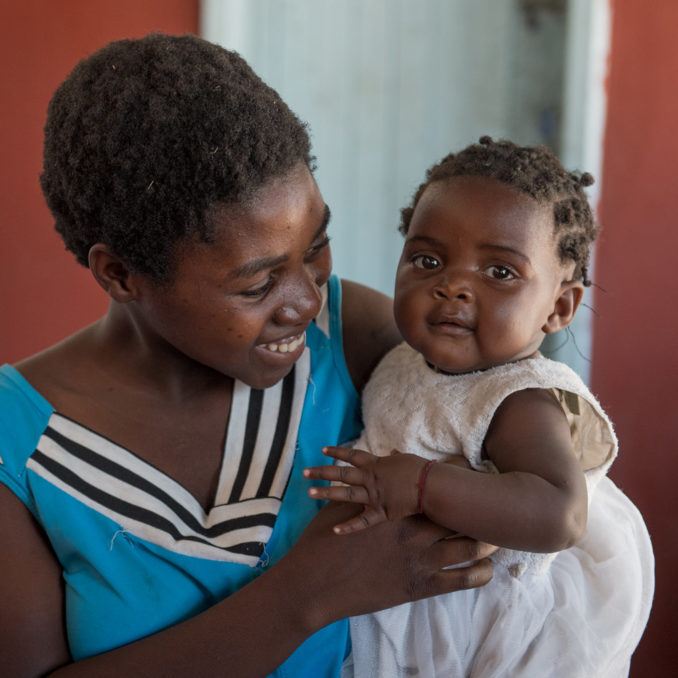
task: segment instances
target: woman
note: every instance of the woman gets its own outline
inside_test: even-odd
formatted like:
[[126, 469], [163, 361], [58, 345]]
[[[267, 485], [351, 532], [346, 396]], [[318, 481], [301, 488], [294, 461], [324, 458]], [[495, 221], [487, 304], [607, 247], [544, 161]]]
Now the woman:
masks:
[[[491, 548], [466, 539], [446, 540], [449, 532], [422, 520], [403, 521], [348, 538], [333, 536], [331, 526], [352, 512], [346, 506], [321, 506], [308, 498], [300, 468], [321, 463], [321, 445], [342, 443], [359, 433], [358, 393], [379, 358], [398, 341], [387, 297], [332, 277], [327, 232], [329, 212], [314, 182], [307, 129], [238, 56], [196, 38], [155, 36], [112, 44], [78, 65], [51, 100], [46, 130], [43, 190], [65, 244], [112, 299], [107, 316], [57, 345], [0, 372], [0, 533], [4, 542], [0, 660], [6, 675], [263, 675], [284, 662], [279, 675], [336, 675], [348, 649], [345, 617], [487, 582]], [[461, 569], [441, 570], [445, 565], [478, 561]]]

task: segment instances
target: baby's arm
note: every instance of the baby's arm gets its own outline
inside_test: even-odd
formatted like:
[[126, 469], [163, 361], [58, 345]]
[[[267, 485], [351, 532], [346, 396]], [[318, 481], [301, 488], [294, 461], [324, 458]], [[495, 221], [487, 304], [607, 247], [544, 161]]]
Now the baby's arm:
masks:
[[459, 516], [462, 523], [457, 530], [470, 535], [486, 535], [488, 542], [510, 548], [539, 552], [553, 552], [569, 547], [579, 539], [585, 529], [587, 514], [587, 495], [585, 479], [573, 452], [569, 424], [554, 396], [546, 390], [531, 389], [514, 393], [504, 401], [495, 414], [484, 443], [484, 453], [497, 467], [499, 474], [479, 474], [448, 466], [431, 468], [423, 497], [423, 509], [434, 522], [448, 523], [444, 516]]
[[341, 532], [353, 531], [384, 520], [417, 513], [421, 502], [421, 510], [434, 522], [479, 540], [509, 548], [539, 552], [551, 552], [570, 547], [581, 535], [586, 525], [587, 499], [585, 479], [571, 448], [571, 439], [568, 422], [560, 406], [550, 392], [536, 388], [514, 393], [504, 401], [495, 414], [484, 443], [484, 453], [497, 467], [499, 474], [479, 473], [451, 464], [433, 464], [427, 471], [423, 492], [420, 487], [426, 459], [410, 454], [397, 454], [387, 457], [375, 457], [359, 450], [329, 449], [330, 455], [352, 463], [356, 467], [327, 467], [307, 470], [306, 476], [347, 482], [347, 487], [312, 488], [312, 496], [365, 504], [365, 509], [359, 517], [338, 527]]

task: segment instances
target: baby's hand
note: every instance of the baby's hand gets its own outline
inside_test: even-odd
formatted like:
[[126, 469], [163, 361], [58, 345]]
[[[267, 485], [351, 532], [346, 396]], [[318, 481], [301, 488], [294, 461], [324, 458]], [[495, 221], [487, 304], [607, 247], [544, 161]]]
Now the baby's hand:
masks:
[[361, 530], [387, 520], [395, 520], [418, 513], [418, 479], [427, 460], [415, 455], [400, 453], [395, 449], [389, 457], [378, 457], [362, 450], [342, 447], [323, 447], [323, 453], [334, 458], [351, 464], [351, 466], [329, 466], [306, 468], [303, 475], [308, 478], [343, 482], [345, 486], [317, 487], [309, 489], [309, 495], [314, 498], [364, 504], [364, 510], [355, 518], [335, 526], [333, 531], [343, 534]]

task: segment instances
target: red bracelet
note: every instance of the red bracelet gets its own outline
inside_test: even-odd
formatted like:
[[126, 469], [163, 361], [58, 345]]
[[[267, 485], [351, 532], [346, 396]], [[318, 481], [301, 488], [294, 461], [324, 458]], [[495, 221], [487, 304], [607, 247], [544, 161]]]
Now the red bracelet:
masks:
[[421, 514], [423, 511], [423, 499], [426, 481], [431, 468], [434, 463], [436, 463], [435, 460], [429, 460], [421, 469], [417, 484], [418, 490], [418, 497], [417, 512]]

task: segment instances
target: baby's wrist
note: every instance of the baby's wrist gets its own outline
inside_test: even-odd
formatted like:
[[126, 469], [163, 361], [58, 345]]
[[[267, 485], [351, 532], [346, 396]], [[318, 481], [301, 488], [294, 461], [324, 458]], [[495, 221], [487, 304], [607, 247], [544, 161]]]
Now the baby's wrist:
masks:
[[407, 464], [401, 473], [400, 490], [397, 494], [399, 497], [401, 509], [397, 513], [402, 517], [416, 515], [422, 512], [421, 500], [422, 496], [421, 488], [422, 474], [425, 483], [428, 472], [427, 468], [430, 469], [430, 464], [428, 460], [416, 454], [405, 454], [402, 458]]
[[382, 508], [389, 520], [395, 520], [414, 515], [420, 513], [420, 483], [422, 471], [428, 464], [428, 460], [416, 454], [395, 452], [390, 456], [381, 458], [382, 466], [377, 462], [375, 489]]
[[417, 502], [416, 513], [421, 514], [425, 513], [425, 504], [424, 506], [428, 478], [433, 465], [436, 463], [435, 460], [427, 460], [420, 468], [417, 481]]

